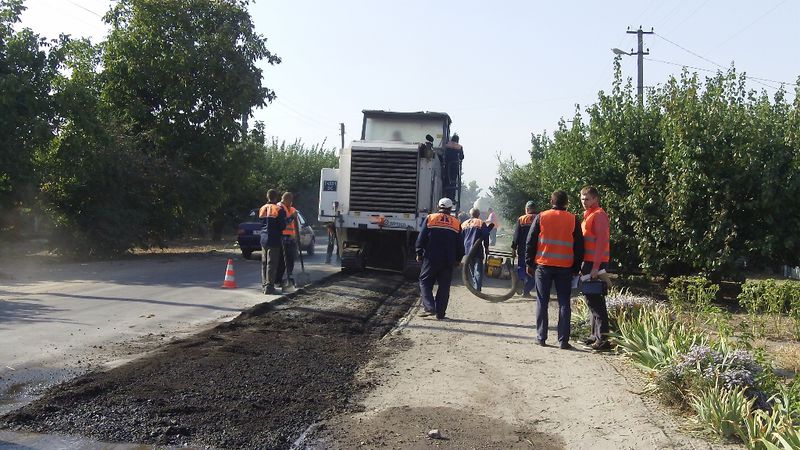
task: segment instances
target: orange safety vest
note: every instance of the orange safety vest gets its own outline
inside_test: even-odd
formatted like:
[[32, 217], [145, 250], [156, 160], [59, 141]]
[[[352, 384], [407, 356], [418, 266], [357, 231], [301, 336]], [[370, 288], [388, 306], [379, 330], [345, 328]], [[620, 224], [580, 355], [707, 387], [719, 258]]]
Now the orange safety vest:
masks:
[[585, 250], [584, 261], [595, 262], [608, 262], [610, 258], [610, 245], [608, 235], [606, 238], [604, 248], [599, 251], [597, 248], [597, 237], [594, 230], [594, 222], [600, 213], [606, 214], [602, 208], [597, 207], [588, 210], [582, 225], [582, 230], [585, 243]]
[[534, 220], [535, 214], [527, 214], [520, 216], [518, 219], [518, 224], [521, 226], [530, 226]]
[[461, 224], [461, 228], [464, 229], [476, 227], [479, 228], [483, 226], [484, 225], [484, 221], [478, 218], [471, 218]]
[[536, 257], [536, 263], [540, 265], [568, 268], [573, 266], [574, 258], [574, 241], [573, 234], [575, 227], [576, 219], [575, 215], [564, 210], [545, 210], [539, 214], [540, 231]]
[[[282, 231], [283, 236], [296, 237], [296, 218], [294, 218], [289, 222], [288, 221], [286, 228]], [[297, 211], [294, 207], [288, 207], [282, 203], [279, 203], [280, 207], [283, 208], [286, 212], [287, 219]]]
[[258, 218], [277, 218], [279, 214], [280, 210], [279, 206], [275, 204], [267, 203], [260, 208]]
[[443, 229], [452, 231], [459, 234], [461, 228], [461, 224], [459, 220], [451, 215], [442, 213], [434, 213], [427, 216], [427, 227], [430, 229]]

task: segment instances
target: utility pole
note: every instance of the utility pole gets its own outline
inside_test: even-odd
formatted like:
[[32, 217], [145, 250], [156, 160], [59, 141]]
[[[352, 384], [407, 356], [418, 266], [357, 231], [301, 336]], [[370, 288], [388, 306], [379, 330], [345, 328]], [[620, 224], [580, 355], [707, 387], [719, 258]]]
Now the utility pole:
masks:
[[625, 32], [628, 34], [637, 34], [638, 46], [638, 51], [635, 53], [631, 52], [630, 55], [637, 55], [638, 70], [637, 91], [640, 106], [643, 106], [643, 55], [649, 55], [649, 49], [645, 50], [643, 44], [643, 36], [646, 34], [654, 34], [653, 27], [650, 32], [643, 31], [640, 25], [637, 31], [632, 31], [629, 29]]
[[345, 125], [344, 123], [340, 123], [340, 127], [341, 143], [341, 149], [343, 149], [345, 145], [345, 137], [344, 139], [345, 133]]

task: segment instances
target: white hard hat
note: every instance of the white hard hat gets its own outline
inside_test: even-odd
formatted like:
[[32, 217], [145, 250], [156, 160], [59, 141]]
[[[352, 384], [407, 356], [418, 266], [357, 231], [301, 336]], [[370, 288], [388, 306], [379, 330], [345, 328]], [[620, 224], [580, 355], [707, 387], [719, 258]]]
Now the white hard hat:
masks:
[[452, 209], [454, 205], [452, 200], [446, 197], [442, 198], [438, 201], [438, 207], [444, 209]]

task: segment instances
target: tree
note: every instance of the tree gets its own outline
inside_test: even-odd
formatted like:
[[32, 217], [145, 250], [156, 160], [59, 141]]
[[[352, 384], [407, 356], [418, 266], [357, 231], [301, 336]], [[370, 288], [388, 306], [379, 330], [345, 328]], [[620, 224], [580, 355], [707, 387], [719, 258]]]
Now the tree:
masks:
[[160, 169], [165, 171], [165, 183], [153, 185], [154, 205], [146, 212], [153, 216], [151, 226], [165, 237], [174, 236], [214, 218], [225, 200], [224, 187], [237, 172], [227, 165], [239, 162], [228, 154], [236, 149], [231, 145], [241, 138], [242, 130], [239, 121], [254, 108], [264, 106], [275, 94], [262, 84], [262, 71], [255, 64], [262, 59], [273, 65], [281, 60], [266, 48], [266, 39], [255, 31], [245, 0], [176, 0], [172, 1], [122, 0], [104, 17], [111, 29], [102, 58], [104, 68], [102, 98], [109, 106], [122, 134], [130, 141], [141, 160], [153, 159], [161, 162]]
[[466, 185], [462, 182], [461, 188], [460, 207], [462, 211], [467, 212], [473, 205], [481, 196], [482, 189], [478, 185], [476, 181], [472, 180]]
[[13, 26], [17, 23], [24, 8], [21, 0], [8, 0], [0, 3], [0, 137], [0, 230], [10, 226], [8, 218], [10, 211], [24, 203], [30, 204], [36, 194], [40, 174], [36, 169], [34, 161], [37, 149], [47, 144], [53, 135], [51, 123], [54, 115], [50, 95], [53, 80], [57, 75], [61, 57], [59, 41], [48, 42], [27, 28], [15, 32]]

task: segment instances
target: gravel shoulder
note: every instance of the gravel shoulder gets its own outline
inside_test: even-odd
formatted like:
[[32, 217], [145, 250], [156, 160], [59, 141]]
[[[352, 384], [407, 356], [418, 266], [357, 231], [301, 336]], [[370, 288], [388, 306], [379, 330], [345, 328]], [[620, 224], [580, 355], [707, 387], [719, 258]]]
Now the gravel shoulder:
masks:
[[[579, 349], [567, 352], [551, 345], [555, 340], [556, 301], [550, 303], [551, 330], [548, 348], [535, 345], [534, 315], [535, 303], [518, 297], [502, 304], [493, 304], [471, 296], [463, 286], [453, 287], [447, 321], [423, 319], [412, 313], [407, 321], [383, 339], [379, 348], [385, 356], [373, 360], [358, 373], [360, 377], [371, 382], [375, 387], [360, 401], [361, 411], [337, 417], [316, 435], [313, 448], [432, 448], [451, 449], [474, 448], [665, 449], [707, 449], [740, 447], [711, 443], [687, 432], [688, 424], [681, 418], [673, 416], [654, 399], [641, 394], [645, 383], [642, 375], [619, 356], [593, 353]], [[446, 440], [431, 440], [425, 435], [429, 429], [439, 429]]]

